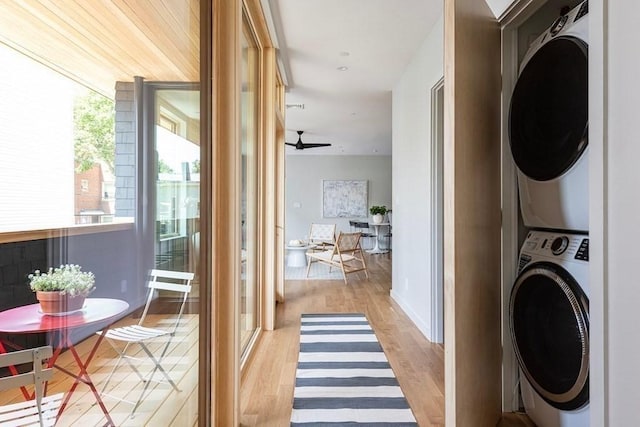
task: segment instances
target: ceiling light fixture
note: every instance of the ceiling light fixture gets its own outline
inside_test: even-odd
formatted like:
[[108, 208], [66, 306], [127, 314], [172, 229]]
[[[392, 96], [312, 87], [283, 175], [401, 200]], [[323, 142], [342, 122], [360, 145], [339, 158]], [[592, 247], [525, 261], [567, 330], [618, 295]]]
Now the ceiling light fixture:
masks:
[[348, 67], [346, 66], [341, 66], [336, 68], [338, 69], [336, 70], [343, 71], [347, 71], [348, 69]]

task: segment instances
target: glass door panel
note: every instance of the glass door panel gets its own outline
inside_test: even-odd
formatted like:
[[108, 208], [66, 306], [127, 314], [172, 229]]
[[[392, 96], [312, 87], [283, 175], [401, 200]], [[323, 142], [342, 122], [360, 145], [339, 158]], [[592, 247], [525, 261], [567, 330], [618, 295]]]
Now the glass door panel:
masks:
[[242, 53], [241, 136], [242, 180], [241, 203], [241, 309], [240, 317], [241, 348], [244, 352], [258, 326], [258, 282], [257, 278], [258, 194], [258, 98], [258, 52], [254, 38], [248, 31], [248, 26], [245, 19], [242, 41]]
[[200, 160], [199, 121], [199, 91], [192, 89], [163, 89], [161, 84], [155, 84], [154, 89], [154, 119], [153, 128], [150, 134], [154, 135], [154, 149], [156, 162], [154, 166], [156, 187], [155, 192], [155, 262], [157, 268], [164, 269], [197, 272], [199, 252]]

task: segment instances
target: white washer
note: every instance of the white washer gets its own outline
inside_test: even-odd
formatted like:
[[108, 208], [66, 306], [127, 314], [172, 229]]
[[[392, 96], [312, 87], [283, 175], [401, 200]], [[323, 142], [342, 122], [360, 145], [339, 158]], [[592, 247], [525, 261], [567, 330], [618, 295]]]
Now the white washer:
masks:
[[589, 427], [589, 341], [588, 262], [589, 240], [587, 235], [558, 232], [530, 231], [520, 252], [520, 270], [511, 292], [510, 307], [510, 320], [511, 334], [520, 369], [520, 387], [525, 410], [537, 427]]
[[561, 17], [532, 43], [521, 64], [519, 76], [511, 99], [509, 117], [509, 137], [512, 155], [518, 169], [518, 181], [521, 210], [524, 223], [527, 227], [588, 232], [588, 3], [585, 1]]

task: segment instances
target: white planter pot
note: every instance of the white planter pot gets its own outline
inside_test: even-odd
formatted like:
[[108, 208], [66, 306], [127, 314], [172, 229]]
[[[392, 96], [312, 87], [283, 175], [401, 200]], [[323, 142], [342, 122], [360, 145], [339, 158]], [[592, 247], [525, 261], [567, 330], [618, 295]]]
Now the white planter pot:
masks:
[[374, 214], [372, 218], [372, 222], [375, 224], [379, 224], [383, 222], [383, 220], [384, 216], [381, 214]]

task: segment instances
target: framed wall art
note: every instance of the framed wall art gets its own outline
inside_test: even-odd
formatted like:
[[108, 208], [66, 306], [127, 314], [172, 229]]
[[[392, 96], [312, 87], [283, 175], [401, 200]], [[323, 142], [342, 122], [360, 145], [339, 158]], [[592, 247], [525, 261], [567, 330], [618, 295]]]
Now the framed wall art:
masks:
[[341, 218], [368, 217], [367, 205], [368, 201], [368, 193], [367, 180], [322, 180], [322, 206], [324, 218]]

